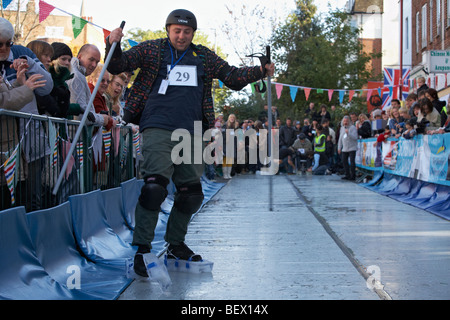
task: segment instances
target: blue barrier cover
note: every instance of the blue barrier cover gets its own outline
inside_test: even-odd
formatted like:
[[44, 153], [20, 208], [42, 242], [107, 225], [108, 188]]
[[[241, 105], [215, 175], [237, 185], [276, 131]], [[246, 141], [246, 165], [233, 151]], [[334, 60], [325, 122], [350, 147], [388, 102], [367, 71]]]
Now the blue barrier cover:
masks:
[[106, 219], [108, 223], [116, 234], [125, 242], [131, 244], [133, 236], [133, 232], [126, 222], [125, 218], [124, 207], [123, 192], [121, 187], [117, 187], [119, 188], [115, 188], [102, 191], [101, 193], [104, 200], [105, 207]]
[[381, 170], [385, 172], [404, 177], [413, 178], [432, 183], [450, 186], [450, 133], [445, 134], [427, 135], [419, 135], [411, 139], [395, 139], [391, 138], [381, 144], [377, 144], [375, 138], [359, 140], [356, 161], [357, 166], [374, 171]]
[[44, 268], [50, 276], [60, 283], [71, 286], [72, 291], [79, 291], [91, 295], [93, 299], [105, 299], [107, 300], [116, 299], [131, 282], [124, 274], [121, 270], [102, 265], [92, 263], [82, 256], [78, 250], [76, 241], [73, 235], [72, 220], [69, 203], [65, 202], [64, 204], [50, 209], [32, 212], [27, 214], [30, 228], [31, 237], [36, 248], [36, 252], [39, 260]]
[[[122, 184], [120, 188], [103, 191], [98, 190], [85, 194], [71, 196], [67, 202], [54, 208], [26, 213], [24, 207], [18, 207], [0, 212], [0, 299], [47, 299], [51, 300], [62, 299], [81, 300], [116, 299], [131, 281], [125, 277], [125, 260], [134, 256], [135, 250], [128, 242], [133, 234], [128, 222], [134, 222], [134, 210], [143, 184], [142, 180], [133, 179]], [[161, 211], [152, 246], [159, 253], [165, 249], [164, 237], [169, 214]], [[203, 206], [226, 184], [214, 183], [202, 177], [202, 184], [205, 197]], [[169, 194], [166, 204], [166, 210], [170, 212], [173, 201], [174, 186], [170, 183]]]
[[71, 196], [69, 200], [71, 208], [73, 223], [73, 227], [76, 239], [79, 246], [88, 259], [94, 262], [125, 269], [125, 263], [126, 259], [134, 256], [135, 249], [121, 239], [112, 229], [108, 223], [106, 217], [104, 201], [100, 190], [96, 190], [86, 194]]
[[53, 299], [51, 300], [80, 299], [95, 299], [96, 297], [78, 290], [70, 290], [56, 281], [45, 271], [36, 254], [31, 238], [26, 220], [24, 207], [18, 207], [5, 210], [0, 213], [0, 299], [30, 300]]
[[143, 180], [139, 180], [134, 178], [122, 183], [121, 182], [121, 186], [123, 194], [123, 206], [124, 210], [125, 220], [128, 226], [133, 230], [135, 225], [135, 209], [142, 187], [144, 183]]

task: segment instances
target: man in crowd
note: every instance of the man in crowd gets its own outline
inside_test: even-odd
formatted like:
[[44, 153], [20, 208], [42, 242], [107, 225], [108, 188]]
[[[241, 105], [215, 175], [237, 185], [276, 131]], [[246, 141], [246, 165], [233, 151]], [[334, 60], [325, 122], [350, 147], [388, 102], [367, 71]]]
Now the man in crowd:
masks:
[[[348, 116], [344, 116], [341, 127], [340, 132], [338, 144], [338, 154], [342, 155], [342, 160], [345, 171], [345, 176], [341, 179], [350, 180], [356, 180], [356, 166], [355, 162], [356, 156], [358, 135], [356, 127], [352, 124]], [[348, 163], [350, 159], [350, 164]]]
[[[97, 67], [98, 63], [100, 62], [101, 56], [100, 52], [96, 46], [91, 44], [84, 44], [81, 48], [76, 58], [72, 58], [71, 63], [74, 76], [72, 79], [67, 81], [71, 95], [70, 96], [71, 103], [80, 104], [81, 112], [78, 118], [81, 119], [82, 115], [88, 106], [89, 101], [91, 98], [91, 92], [86, 77], [92, 74]], [[109, 116], [106, 115], [96, 114], [94, 109], [91, 105], [92, 111], [89, 111], [88, 120], [90, 124], [94, 123], [100, 126], [106, 125], [109, 120]]]

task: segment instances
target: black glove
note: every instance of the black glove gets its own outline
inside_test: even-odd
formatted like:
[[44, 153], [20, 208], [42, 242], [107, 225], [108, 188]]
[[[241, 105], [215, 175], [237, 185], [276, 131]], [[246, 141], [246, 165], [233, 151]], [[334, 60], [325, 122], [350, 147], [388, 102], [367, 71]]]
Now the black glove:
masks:
[[96, 121], [95, 115], [91, 112], [89, 112], [87, 118], [90, 122], [95, 123]]

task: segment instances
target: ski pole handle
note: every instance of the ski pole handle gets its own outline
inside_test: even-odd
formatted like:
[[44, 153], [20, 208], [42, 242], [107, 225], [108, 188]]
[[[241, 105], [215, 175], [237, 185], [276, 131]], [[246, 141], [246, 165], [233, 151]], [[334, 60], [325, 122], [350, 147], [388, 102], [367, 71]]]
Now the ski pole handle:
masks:
[[266, 46], [266, 56], [268, 60], [268, 64], [272, 63], [271, 62], [271, 51], [270, 46]]

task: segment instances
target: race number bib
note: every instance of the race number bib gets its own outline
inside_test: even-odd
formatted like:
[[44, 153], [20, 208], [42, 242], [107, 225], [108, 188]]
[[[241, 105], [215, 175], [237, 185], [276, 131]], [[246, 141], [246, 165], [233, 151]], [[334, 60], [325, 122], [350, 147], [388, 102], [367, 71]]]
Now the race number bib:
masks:
[[[196, 87], [198, 86], [197, 73], [197, 66], [190, 66], [182, 65], [180, 66], [176, 66], [170, 71], [169, 78], [169, 86], [187, 86]], [[168, 66], [168, 70], [170, 70], [170, 66]]]

